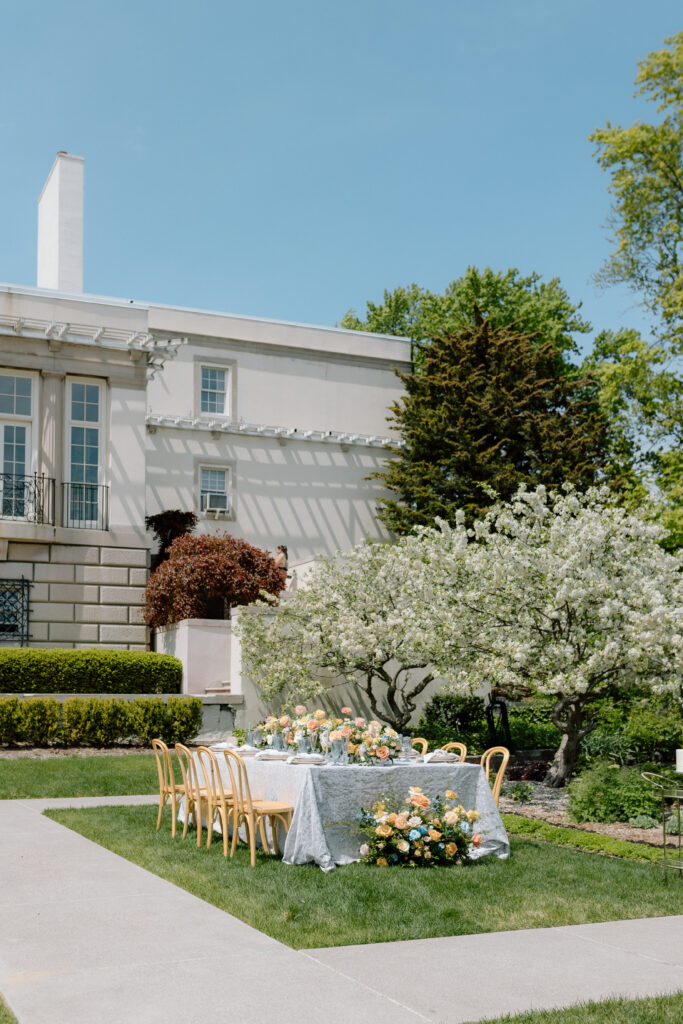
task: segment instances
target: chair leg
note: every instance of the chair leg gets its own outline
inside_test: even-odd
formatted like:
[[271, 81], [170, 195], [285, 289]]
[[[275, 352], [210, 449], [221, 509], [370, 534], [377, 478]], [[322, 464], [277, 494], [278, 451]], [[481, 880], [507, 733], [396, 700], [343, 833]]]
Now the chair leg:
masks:
[[169, 794], [164, 793], [160, 793], [160, 798], [156, 828], [157, 832], [160, 829], [162, 820], [163, 810]]
[[274, 816], [270, 816], [269, 818], [273, 840], [273, 846], [275, 855], [279, 857], [280, 853], [277, 834], [278, 817]]
[[211, 847], [214, 821], [218, 808], [213, 806], [209, 800], [207, 811], [207, 815], [206, 819], [207, 825], [207, 838], [206, 847], [207, 851]]
[[220, 812], [222, 832], [223, 848], [223, 854], [226, 859], [228, 855], [228, 813], [221, 806]]
[[247, 822], [248, 828], [251, 859], [251, 866], [255, 867], [255, 834], [256, 822], [253, 813], [247, 816]]
[[[196, 809], [194, 806], [194, 802], [190, 800], [190, 796], [186, 795], [185, 808], [185, 817], [182, 834], [182, 840], [186, 839], [190, 815], [191, 812], [196, 823]], [[190, 808], [192, 804], [192, 813]]]
[[177, 803], [175, 791], [172, 791], [170, 797], [171, 795], [172, 821], [171, 830], [173, 839], [176, 835], [177, 817]]
[[262, 846], [264, 853], [269, 853], [270, 851], [265, 826], [266, 816], [262, 815], [259, 815], [258, 820], [259, 830]]
[[232, 858], [239, 840], [239, 829], [242, 816], [240, 812], [239, 813], [236, 808], [233, 814], [233, 833], [230, 856]]

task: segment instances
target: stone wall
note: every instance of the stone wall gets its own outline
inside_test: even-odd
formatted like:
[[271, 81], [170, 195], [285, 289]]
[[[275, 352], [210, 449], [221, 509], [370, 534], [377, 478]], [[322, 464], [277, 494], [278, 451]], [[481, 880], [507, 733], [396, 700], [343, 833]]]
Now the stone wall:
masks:
[[143, 593], [148, 573], [148, 550], [144, 547], [123, 547], [87, 544], [35, 543], [8, 541], [5, 561], [0, 561], [0, 579], [18, 579], [23, 576], [31, 582], [29, 627], [31, 647], [45, 648], [52, 647], [80, 648], [95, 647], [140, 650], [147, 650], [147, 629], [142, 620]]

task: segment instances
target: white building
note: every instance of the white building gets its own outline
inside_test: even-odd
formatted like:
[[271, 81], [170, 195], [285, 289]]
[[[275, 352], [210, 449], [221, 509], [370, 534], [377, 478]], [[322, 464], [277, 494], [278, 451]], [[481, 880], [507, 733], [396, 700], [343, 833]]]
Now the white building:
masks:
[[383, 464], [391, 440], [385, 412], [402, 391], [394, 370], [409, 368], [409, 341], [397, 338], [86, 295], [82, 293], [83, 243], [83, 159], [59, 152], [39, 202], [38, 287], [0, 286], [0, 643], [39, 646], [146, 648], [148, 634], [140, 616], [151, 538], [144, 528], [144, 516], [175, 507], [198, 512], [201, 531], [226, 530], [266, 550], [286, 543], [292, 564], [354, 544], [364, 537], [386, 536], [374, 513], [381, 487], [368, 477]]

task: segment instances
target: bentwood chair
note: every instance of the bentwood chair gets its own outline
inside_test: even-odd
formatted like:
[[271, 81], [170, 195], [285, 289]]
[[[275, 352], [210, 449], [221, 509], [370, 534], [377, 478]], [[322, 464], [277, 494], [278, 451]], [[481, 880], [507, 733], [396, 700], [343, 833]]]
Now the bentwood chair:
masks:
[[459, 761], [464, 763], [467, 753], [467, 746], [461, 742], [454, 741], [443, 745], [441, 749], [447, 752], [457, 749], [460, 753]]
[[170, 799], [172, 814], [171, 828], [173, 838], [176, 834], [176, 829], [178, 805], [179, 800], [186, 795], [185, 783], [179, 784], [175, 782], [173, 764], [168, 746], [160, 739], [152, 739], [152, 745], [156, 760], [158, 774], [160, 795], [159, 800], [159, 807], [156, 828], [157, 832], [161, 826], [163, 811], [166, 804]]
[[264, 851], [269, 851], [265, 827], [265, 819], [269, 821], [276, 855], [280, 855], [277, 834], [277, 826], [280, 822], [288, 833], [293, 813], [293, 806], [284, 802], [253, 799], [251, 795], [247, 773], [243, 759], [233, 751], [223, 750], [230, 775], [234, 794], [233, 805], [233, 836], [230, 856], [233, 857], [236, 846], [239, 841], [239, 828], [244, 823], [250, 849], [251, 867], [255, 866], [255, 851], [256, 831], [257, 825]]
[[425, 738], [417, 737], [412, 738], [412, 747], [416, 748], [420, 747], [422, 756], [423, 756], [427, 753], [429, 744]]
[[204, 813], [208, 808], [205, 786], [200, 785], [196, 762], [193, 755], [193, 751], [183, 744], [175, 743], [175, 749], [181, 771], [186, 798], [186, 810], [182, 838], [186, 838], [189, 820], [191, 814], [197, 833], [197, 847], [201, 846], [202, 826], [202, 818]]
[[502, 759], [498, 768], [492, 788], [494, 800], [498, 806], [504, 774], [510, 757], [510, 753], [508, 749], [502, 746], [495, 746], [486, 750], [481, 757], [480, 764], [484, 769], [487, 781], [489, 780], [493, 759], [500, 755]]
[[205, 746], [198, 746], [197, 755], [205, 786], [205, 795], [207, 838], [206, 849], [210, 849], [212, 838], [214, 821], [220, 818], [223, 843], [223, 853], [226, 858], [228, 854], [228, 842], [229, 824], [233, 817], [233, 793], [234, 787], [226, 787], [221, 776], [218, 760], [214, 752]]

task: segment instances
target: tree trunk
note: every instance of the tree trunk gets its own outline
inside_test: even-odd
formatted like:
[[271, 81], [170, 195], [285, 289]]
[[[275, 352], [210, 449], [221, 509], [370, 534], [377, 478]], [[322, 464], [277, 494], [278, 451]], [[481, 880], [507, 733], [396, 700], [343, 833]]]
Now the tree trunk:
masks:
[[590, 730], [583, 727], [583, 707], [578, 703], [567, 703], [560, 701], [552, 716], [553, 723], [562, 731], [562, 738], [551, 765], [544, 779], [544, 784], [554, 788], [562, 788], [570, 778], [579, 753], [581, 740]]

